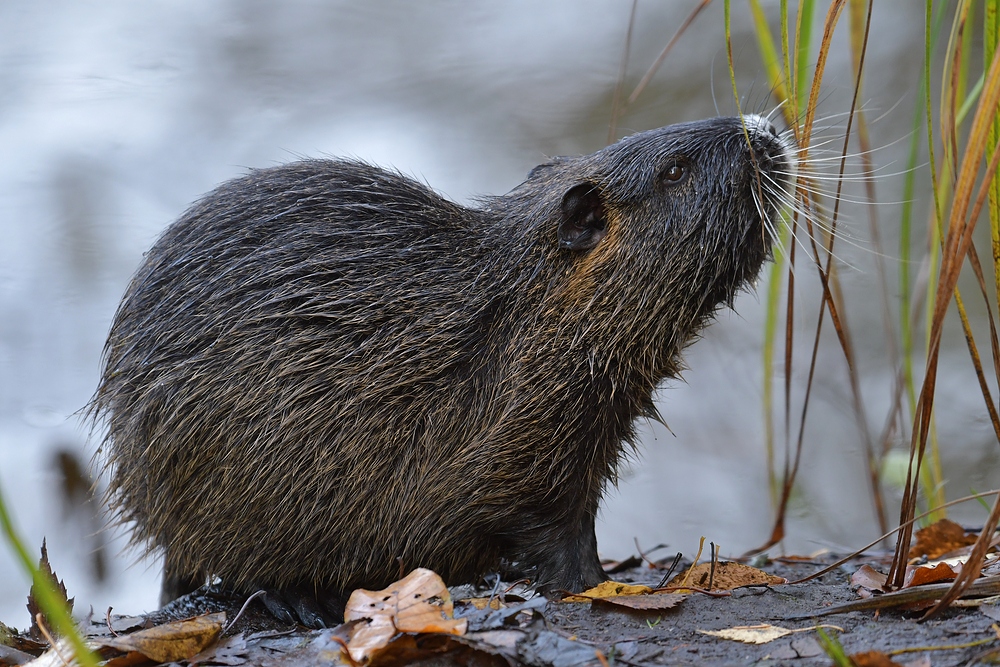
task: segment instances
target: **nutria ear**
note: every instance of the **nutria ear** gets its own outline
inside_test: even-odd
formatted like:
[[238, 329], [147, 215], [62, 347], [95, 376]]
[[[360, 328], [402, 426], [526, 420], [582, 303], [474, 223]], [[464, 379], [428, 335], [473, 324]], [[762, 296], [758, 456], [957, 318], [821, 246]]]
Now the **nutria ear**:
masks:
[[562, 156], [557, 156], [552, 158], [547, 162], [535, 166], [528, 174], [526, 180], [542, 176], [546, 172], [564, 163], [569, 161], [569, 158]]
[[558, 228], [559, 247], [567, 249], [586, 250], [594, 247], [606, 236], [607, 224], [604, 204], [597, 188], [592, 183], [581, 183], [570, 188], [563, 197], [561, 205], [561, 218]]

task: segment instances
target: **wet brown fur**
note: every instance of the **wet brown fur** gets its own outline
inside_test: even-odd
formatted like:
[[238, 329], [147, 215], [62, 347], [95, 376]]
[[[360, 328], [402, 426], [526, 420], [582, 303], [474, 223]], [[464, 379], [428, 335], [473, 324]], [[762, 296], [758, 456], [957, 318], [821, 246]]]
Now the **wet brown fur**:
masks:
[[[124, 296], [108, 338], [104, 373], [91, 410], [108, 425], [104, 449], [110, 472], [112, 509], [133, 524], [136, 540], [165, 553], [168, 593], [175, 595], [214, 573], [235, 589], [308, 590], [322, 597], [389, 584], [403, 568], [431, 567], [453, 585], [513, 563], [547, 588], [582, 589], [602, 580], [593, 525], [601, 496], [634, 438], [636, 418], [655, 415], [651, 394], [663, 379], [679, 373], [679, 354], [716, 310], [756, 275], [770, 248], [752, 197], [753, 163], [739, 119], [714, 119], [641, 133], [587, 157], [561, 158], [535, 169], [522, 186], [470, 209], [450, 202], [408, 178], [360, 162], [315, 160], [255, 171], [218, 187], [175, 222], [148, 253]], [[788, 166], [776, 139], [764, 130], [752, 134], [758, 161], [773, 181], [784, 185]], [[688, 170], [679, 185], [663, 178], [672, 164]], [[779, 195], [765, 192], [766, 215], [773, 216]], [[588, 248], [587, 234], [607, 235]]]

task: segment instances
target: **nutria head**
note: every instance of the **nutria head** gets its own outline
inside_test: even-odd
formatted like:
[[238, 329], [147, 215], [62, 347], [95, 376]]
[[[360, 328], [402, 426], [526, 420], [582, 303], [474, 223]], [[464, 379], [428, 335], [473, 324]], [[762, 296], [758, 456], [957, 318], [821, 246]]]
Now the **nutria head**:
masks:
[[737, 292], [755, 279], [770, 250], [779, 210], [790, 201], [796, 169], [794, 149], [764, 117], [752, 115], [741, 118], [718, 118], [674, 125], [632, 135], [591, 155], [556, 159], [535, 168], [524, 183], [486, 206], [502, 213], [503, 223], [524, 231], [512, 235], [528, 245], [529, 263], [548, 264], [556, 270], [549, 275], [548, 296], [571, 300], [560, 313], [566, 327], [579, 318], [578, 337], [588, 330], [605, 340], [598, 346], [620, 356], [659, 353], [652, 372], [658, 381], [674, 373], [673, 358], [721, 304], [731, 304]]

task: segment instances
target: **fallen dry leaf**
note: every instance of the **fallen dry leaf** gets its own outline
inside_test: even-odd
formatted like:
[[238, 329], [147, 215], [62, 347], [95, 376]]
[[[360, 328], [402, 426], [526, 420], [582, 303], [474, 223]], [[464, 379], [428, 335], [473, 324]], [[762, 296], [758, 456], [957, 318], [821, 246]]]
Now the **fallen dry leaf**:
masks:
[[793, 633], [793, 630], [767, 624], [749, 626], [737, 626], [716, 631], [696, 630], [702, 634], [749, 644], [764, 644]]
[[884, 587], [887, 580], [886, 575], [877, 571], [868, 564], [862, 566], [851, 575], [850, 581], [851, 587], [860, 598], [870, 598], [874, 590], [880, 593], [884, 592]]
[[936, 559], [947, 553], [972, 544], [976, 541], [978, 535], [966, 533], [965, 529], [956, 523], [947, 519], [942, 519], [916, 532], [916, 544], [909, 550], [909, 558], [919, 558], [925, 556], [929, 559]]
[[[942, 562], [932, 566], [907, 566], [904, 578], [903, 589], [953, 580], [957, 574], [957, 570], [947, 563]], [[868, 565], [864, 565], [851, 575], [851, 585], [858, 597], [864, 599], [870, 598], [875, 594], [885, 594], [886, 575], [878, 572]], [[928, 599], [901, 605], [902, 609], [915, 610], [926, 608], [934, 604], [934, 600]]]
[[711, 571], [711, 563], [705, 563], [699, 564], [677, 575], [668, 583], [669, 587], [691, 586], [696, 588], [707, 589], [711, 580], [711, 590], [731, 590], [742, 586], [759, 585], [773, 585], [787, 583], [784, 578], [774, 576], [756, 568], [736, 562], [721, 561], [716, 564], [713, 575]]
[[[383, 646], [375, 648], [367, 654], [365, 663], [368, 667], [389, 666], [396, 667], [410, 664], [417, 661], [432, 659], [437, 655], [448, 653], [451, 658], [455, 652], [466, 652], [471, 649], [459, 643], [454, 635], [434, 634], [416, 634], [400, 633], [395, 635]], [[442, 658], [442, 664], [453, 664], [450, 660]], [[456, 664], [462, 664], [460, 660], [455, 660]]]
[[571, 595], [564, 598], [563, 602], [589, 602], [598, 598], [609, 598], [619, 596], [628, 596], [643, 595], [652, 593], [653, 589], [647, 586], [629, 584], [608, 580], [577, 595]]
[[[27, 606], [31, 620], [31, 625], [28, 632], [30, 638], [38, 642], [48, 643], [48, 639], [39, 627], [37, 619], [38, 614], [42, 614], [44, 624], [50, 633], [55, 633], [55, 626], [48, 617], [37, 601], [36, 585], [33, 583], [29, 591]], [[68, 597], [67, 590], [63, 581], [59, 579], [53, 571], [48, 558], [46, 542], [44, 538], [41, 547], [41, 553], [38, 568], [43, 577], [47, 577], [53, 584], [57, 595], [67, 606], [68, 610], [72, 615], [74, 599]]]
[[618, 595], [593, 599], [594, 604], [603, 604], [638, 611], [660, 611], [672, 608], [684, 600], [688, 595], [673, 593], [650, 593], [646, 594]]
[[503, 605], [498, 597], [489, 598], [485, 597], [480, 597], [478, 598], [470, 598], [461, 600], [460, 603], [466, 603], [478, 610], [482, 610], [488, 607], [495, 610], [501, 609]]
[[902, 667], [899, 663], [892, 661], [888, 656], [881, 652], [877, 651], [867, 651], [853, 654], [849, 657], [857, 667]]
[[346, 643], [351, 660], [359, 663], [369, 661], [380, 651], [386, 649], [396, 633], [443, 633], [457, 635], [463, 635], [467, 628], [467, 621], [453, 619], [453, 606], [449, 591], [439, 576], [431, 570], [419, 568], [382, 591], [355, 590], [350, 596], [345, 611], [345, 622], [358, 621]]
[[228, 667], [236, 667], [247, 664], [247, 638], [243, 635], [234, 635], [225, 638], [208, 647], [190, 659], [191, 664], [199, 664], [206, 663], [214, 665], [224, 665]]
[[117, 637], [101, 639], [100, 644], [126, 652], [137, 652], [154, 661], [162, 663], [186, 660], [199, 653], [207, 647], [219, 636], [227, 616], [220, 612], [169, 623]]
[[944, 562], [940, 562], [934, 566], [908, 566], [904, 576], [904, 582], [902, 588], [953, 580], [961, 569], [958, 565], [957, 569]]
[[[103, 667], [133, 667], [137, 665], [149, 665], [151, 662], [149, 658], [138, 652], [134, 651], [131, 651], [112, 658], [103, 663]], [[68, 667], [64, 662], [60, 667]]]
[[591, 602], [595, 604], [603, 604], [635, 611], [660, 611], [674, 607], [686, 598], [686, 595], [673, 593], [654, 593], [652, 588], [642, 585], [637, 585], [611, 581], [606, 581], [580, 594], [567, 596], [563, 602]]

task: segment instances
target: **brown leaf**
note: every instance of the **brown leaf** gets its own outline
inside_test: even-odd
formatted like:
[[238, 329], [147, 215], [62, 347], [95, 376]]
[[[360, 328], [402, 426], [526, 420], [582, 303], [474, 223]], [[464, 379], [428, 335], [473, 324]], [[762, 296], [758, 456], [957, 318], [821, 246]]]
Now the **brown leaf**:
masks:
[[[56, 636], [55, 627], [37, 601], [37, 592], [34, 582], [29, 591], [27, 606], [31, 620], [31, 625], [28, 632], [30, 637], [37, 642], [47, 642], [48, 640], [39, 627], [37, 621], [37, 615], [41, 613], [47, 630], [51, 635]], [[46, 542], [44, 538], [41, 547], [41, 555], [38, 567], [42, 576], [46, 576], [54, 583], [56, 591], [59, 595], [60, 599], [66, 603], [68, 610], [72, 615], [74, 599], [68, 598], [65, 584], [54, 574], [48, 559]]]
[[859, 597], [864, 598], [871, 597], [873, 591], [884, 592], [884, 588], [887, 579], [886, 575], [877, 571], [869, 565], [865, 564], [852, 574], [850, 580], [851, 587]]
[[703, 563], [695, 566], [675, 576], [669, 583], [669, 587], [689, 586], [703, 589], [707, 589], [711, 580], [711, 590], [731, 590], [742, 586], [757, 585], [771, 585], [787, 583], [784, 578], [773, 576], [761, 570], [737, 562], [721, 561], [715, 565], [714, 576], [711, 572], [711, 563]]
[[[911, 566], [907, 568], [902, 588], [953, 580], [958, 573], [952, 566], [944, 562], [940, 562], [935, 567], [925, 566]], [[962, 569], [959, 565], [958, 570]]]
[[345, 611], [345, 622], [368, 619], [368, 623], [361, 622], [354, 627], [347, 642], [350, 659], [355, 662], [365, 662], [387, 647], [394, 636], [399, 632], [418, 633], [444, 633], [458, 635], [464, 634], [467, 628], [467, 621], [453, 619], [453, 606], [448, 589], [438, 575], [430, 570], [419, 568], [382, 591], [355, 590], [350, 596]]
[[916, 544], [909, 550], [909, 558], [918, 558], [925, 556], [929, 559], [936, 559], [945, 554], [960, 548], [974, 544], [978, 536], [974, 534], [968, 534], [960, 525], [947, 519], [942, 519], [916, 532]]
[[242, 635], [234, 635], [225, 638], [209, 646], [190, 659], [191, 664], [209, 663], [213, 665], [225, 665], [229, 667], [234, 667], [246, 664], [248, 651], [246, 637]]
[[888, 656], [881, 652], [872, 650], [864, 652], [852, 654], [850, 658], [857, 667], [901, 667], [900, 663], [892, 661]]
[[564, 598], [563, 602], [589, 602], [595, 599], [602, 598], [608, 598], [618, 596], [626, 596], [643, 595], [652, 593], [653, 589], [647, 586], [641, 585], [635, 585], [608, 580], [577, 595], [571, 595]]
[[674, 607], [685, 599], [688, 595], [673, 593], [651, 593], [647, 594], [620, 595], [608, 597], [594, 598], [593, 603], [608, 605], [638, 611], [660, 611]]
[[128, 652], [137, 652], [156, 662], [172, 662], [190, 659], [214, 642], [220, 633], [225, 622], [226, 613], [212, 613], [189, 619], [165, 624], [130, 634], [101, 640], [102, 645]]
[[[470, 651], [467, 646], [456, 642], [454, 635], [430, 634], [404, 634], [396, 634], [385, 646], [373, 650], [367, 658], [367, 667], [396, 667], [410, 664], [417, 661], [430, 659], [441, 654], [449, 654], [449, 659], [454, 653]], [[442, 664], [464, 664], [460, 659], [454, 661], [441, 657]]]
[[136, 651], [131, 651], [112, 658], [104, 662], [104, 667], [132, 667], [135, 665], [148, 665], [150, 662], [150, 658]]

